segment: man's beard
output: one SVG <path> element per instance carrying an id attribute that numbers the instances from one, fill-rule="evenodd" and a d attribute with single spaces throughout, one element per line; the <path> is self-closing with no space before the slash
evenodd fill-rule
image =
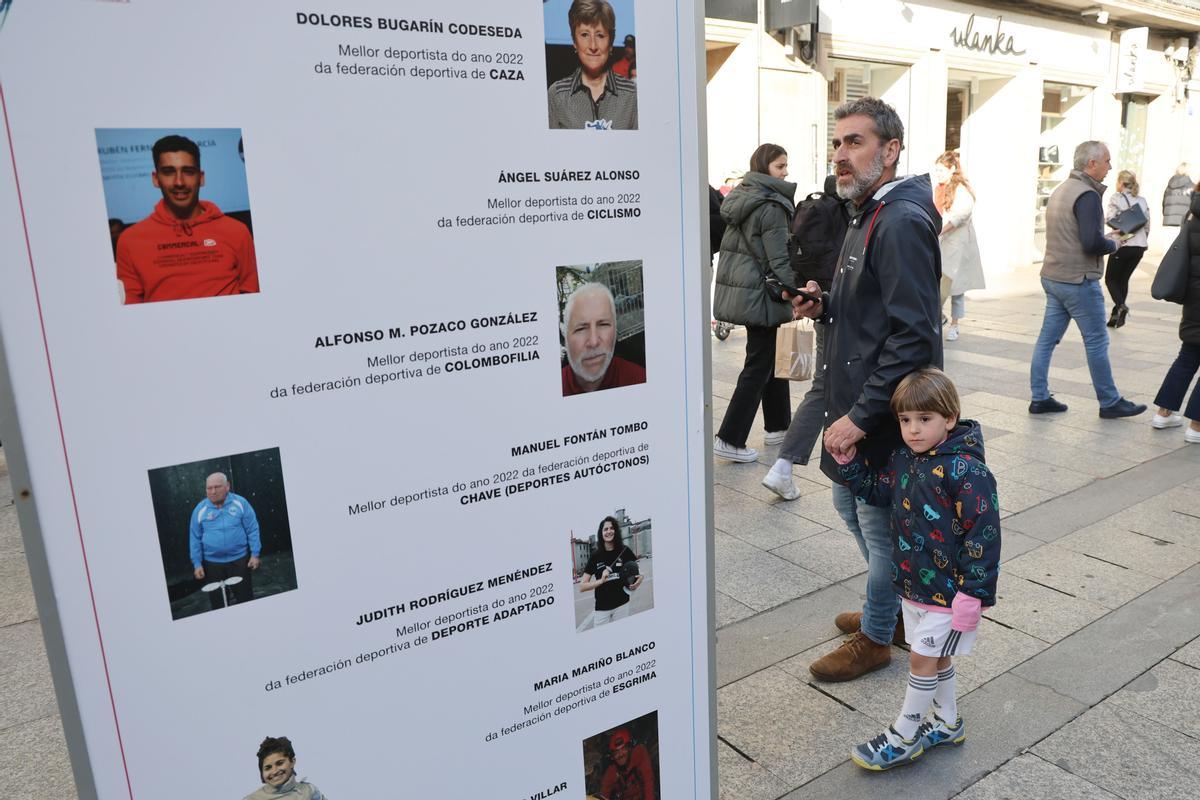
<path id="1" fill-rule="evenodd" d="M 843 186 L 842 181 L 838 180 L 836 187 L 839 198 L 857 202 L 872 188 L 882 175 L 884 171 L 884 151 L 881 146 L 870 164 L 863 173 L 852 172 L 852 182 L 850 186 Z"/>
<path id="2" fill-rule="evenodd" d="M 605 375 L 611 363 L 614 354 L 612 350 L 595 349 L 585 351 L 577 358 L 568 350 L 568 361 L 575 375 L 584 383 L 593 383 L 601 380 Z M 587 359 L 601 354 L 605 356 L 602 367 L 594 373 L 590 373 L 583 367 L 582 362 Z"/>

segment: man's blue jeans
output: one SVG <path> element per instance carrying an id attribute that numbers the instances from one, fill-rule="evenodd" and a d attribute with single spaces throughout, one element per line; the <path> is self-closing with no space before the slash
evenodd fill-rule
<path id="1" fill-rule="evenodd" d="M 1046 295 L 1046 302 L 1043 324 L 1033 352 L 1031 364 L 1031 394 L 1034 401 L 1050 398 L 1048 375 L 1051 356 L 1073 318 L 1083 338 L 1089 372 L 1100 407 L 1110 407 L 1122 399 L 1115 385 L 1108 356 L 1108 338 L 1104 300 L 1099 280 L 1085 279 L 1080 285 L 1042 279 L 1041 283 Z"/>
<path id="2" fill-rule="evenodd" d="M 853 535 L 868 565 L 867 587 L 861 629 L 866 636 L 878 644 L 891 644 L 899 610 L 899 599 L 892 580 L 893 548 L 890 527 L 890 509 L 872 506 L 858 501 L 846 486 L 835 484 L 833 488 L 833 502 L 835 509 Z"/>

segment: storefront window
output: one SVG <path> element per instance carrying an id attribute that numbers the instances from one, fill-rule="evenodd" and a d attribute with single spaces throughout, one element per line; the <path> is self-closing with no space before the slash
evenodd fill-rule
<path id="1" fill-rule="evenodd" d="M 947 116 L 945 134 L 945 147 L 946 151 L 959 150 L 962 146 L 962 130 L 969 111 L 969 88 L 951 85 L 947 91 Z"/>
<path id="2" fill-rule="evenodd" d="M 910 70 L 908 66 L 876 62 L 830 59 L 830 65 L 834 71 L 834 80 L 830 82 L 827 97 L 827 116 L 829 146 L 827 150 L 828 164 L 832 172 L 833 152 L 831 142 L 836 124 L 833 111 L 842 103 L 870 96 L 881 99 L 894 107 L 908 128 L 907 113 L 910 105 L 911 85 Z M 897 174 L 905 174 L 908 170 L 908 150 L 901 151 Z"/>
<path id="3" fill-rule="evenodd" d="M 1092 87 L 1046 82 L 1044 84 L 1038 157 L 1038 173 L 1036 190 L 1035 242 L 1036 260 L 1042 260 L 1045 247 L 1045 210 L 1052 192 L 1069 176 L 1075 147 L 1090 138 Z"/>
<path id="4" fill-rule="evenodd" d="M 1118 155 L 1114 163 L 1114 168 L 1132 170 L 1141 180 L 1148 111 L 1149 97 L 1142 95 L 1124 94 L 1122 99 L 1121 136 Z"/>
<path id="5" fill-rule="evenodd" d="M 753 23 L 758 20 L 758 9 L 756 0 L 705 0 L 705 17 Z"/>

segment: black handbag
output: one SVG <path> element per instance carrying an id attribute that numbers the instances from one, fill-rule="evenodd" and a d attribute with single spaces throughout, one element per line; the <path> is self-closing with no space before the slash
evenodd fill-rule
<path id="1" fill-rule="evenodd" d="M 1189 227 L 1196 222 L 1188 218 L 1181 226 L 1178 235 L 1161 260 L 1152 282 L 1151 293 L 1153 298 L 1181 304 L 1185 302 L 1188 288 L 1190 260 L 1189 243 Z"/>
<path id="2" fill-rule="evenodd" d="M 1148 222 L 1147 216 L 1139 203 L 1134 202 L 1126 209 L 1110 220 L 1108 220 L 1108 225 L 1124 234 L 1131 234 L 1143 228 Z"/>

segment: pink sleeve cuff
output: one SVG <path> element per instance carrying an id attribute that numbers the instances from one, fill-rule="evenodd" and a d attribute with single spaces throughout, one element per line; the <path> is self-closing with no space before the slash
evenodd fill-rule
<path id="1" fill-rule="evenodd" d="M 981 617 L 981 600 L 961 592 L 956 594 L 952 602 L 952 621 L 951 626 L 953 630 L 963 632 L 975 631 L 979 624 Z"/>

